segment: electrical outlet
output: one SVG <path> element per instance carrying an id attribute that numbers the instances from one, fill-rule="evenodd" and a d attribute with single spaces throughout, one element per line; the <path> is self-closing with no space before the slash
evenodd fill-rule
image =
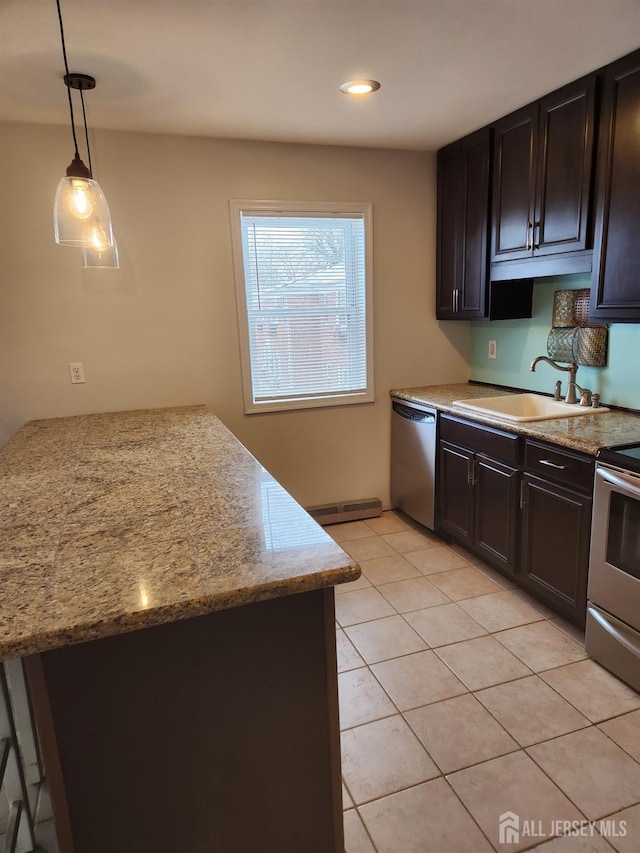
<path id="1" fill-rule="evenodd" d="M 85 377 L 84 372 L 83 363 L 69 363 L 70 378 L 72 384 L 80 384 L 85 383 Z"/>
<path id="2" fill-rule="evenodd" d="M 489 340 L 488 345 L 488 359 L 496 359 L 497 355 L 497 345 L 495 340 Z"/>

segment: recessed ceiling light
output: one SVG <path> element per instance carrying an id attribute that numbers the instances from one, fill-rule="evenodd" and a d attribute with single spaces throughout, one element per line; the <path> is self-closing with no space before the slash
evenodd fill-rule
<path id="1" fill-rule="evenodd" d="M 373 80 L 351 80 L 340 85 L 339 89 L 342 93 L 356 95 L 364 95 L 369 94 L 379 89 L 381 84 L 377 81 Z"/>

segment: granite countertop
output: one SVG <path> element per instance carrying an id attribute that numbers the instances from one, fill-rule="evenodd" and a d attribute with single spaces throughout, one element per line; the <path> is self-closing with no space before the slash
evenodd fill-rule
<path id="1" fill-rule="evenodd" d="M 407 401 L 428 405 L 441 411 L 448 412 L 464 418 L 488 424 L 502 430 L 553 443 L 594 456 L 601 447 L 640 441 L 640 416 L 631 412 L 615 411 L 604 413 L 521 423 L 514 423 L 452 407 L 453 401 L 486 397 L 504 396 L 510 392 L 503 388 L 464 383 L 456 384 L 425 386 L 392 390 L 391 394 Z"/>
<path id="2" fill-rule="evenodd" d="M 356 580 L 360 573 L 358 566 L 296 502 L 205 406 L 93 415 L 29 422 L 16 434 L 0 454 L 0 660 L 16 657 L 268 599 Z"/>

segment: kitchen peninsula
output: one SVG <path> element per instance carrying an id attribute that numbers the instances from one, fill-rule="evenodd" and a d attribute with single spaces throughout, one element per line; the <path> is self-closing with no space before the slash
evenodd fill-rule
<path id="1" fill-rule="evenodd" d="M 24 657 L 55 815 L 60 853 L 147 853 L 174 849 L 189 853 L 278 850 L 329 853 L 343 851 L 333 585 L 358 578 L 359 569 L 205 406 L 39 420 L 24 425 L 0 455 L 0 659 Z"/>

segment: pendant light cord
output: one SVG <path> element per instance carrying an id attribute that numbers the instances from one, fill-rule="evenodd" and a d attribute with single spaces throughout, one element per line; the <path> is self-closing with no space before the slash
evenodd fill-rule
<path id="1" fill-rule="evenodd" d="M 88 160 L 89 170 L 93 177 L 91 156 L 89 139 L 88 128 L 86 117 L 85 106 L 82 87 L 80 90 L 80 96 L 81 100 L 86 143 L 87 149 Z"/>
<path id="2" fill-rule="evenodd" d="M 60 4 L 60 0 L 56 0 L 60 31 L 63 57 L 67 81 L 69 78 L 69 70 L 67 58 L 63 24 L 61 9 Z M 75 128 L 75 124 L 71 92 L 71 87 L 67 84 L 67 89 L 69 106 L 71 121 L 71 126 L 75 150 L 75 156 L 79 157 L 78 145 Z"/>

